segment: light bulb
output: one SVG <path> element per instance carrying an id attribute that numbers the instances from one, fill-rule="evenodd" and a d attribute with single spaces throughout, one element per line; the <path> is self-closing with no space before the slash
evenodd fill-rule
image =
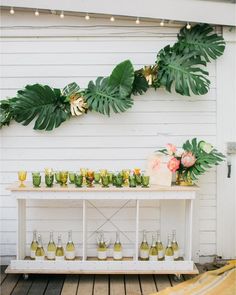
<path id="1" fill-rule="evenodd" d="M 15 12 L 13 7 L 11 7 L 10 12 L 10 13 L 12 16 Z"/>
<path id="2" fill-rule="evenodd" d="M 64 13 L 65 12 L 61 11 L 60 18 L 64 18 Z"/>
<path id="3" fill-rule="evenodd" d="M 39 16 L 39 12 L 38 9 L 36 9 L 35 14 L 35 16 Z"/>
<path id="4" fill-rule="evenodd" d="M 90 17 L 88 13 L 87 13 L 85 17 L 85 20 L 90 20 Z"/>
<path id="5" fill-rule="evenodd" d="M 160 27 L 161 25 L 163 27 L 165 24 L 163 19 L 160 23 Z"/>
<path id="6" fill-rule="evenodd" d="M 137 16 L 136 22 L 135 20 L 136 24 L 140 24 L 140 21 L 138 17 Z"/>
<path id="7" fill-rule="evenodd" d="M 186 26 L 186 27 L 189 31 L 191 28 L 191 24 L 188 22 Z"/>
<path id="8" fill-rule="evenodd" d="M 112 16 L 111 15 L 110 21 L 113 22 L 115 21 L 115 18 Z"/>

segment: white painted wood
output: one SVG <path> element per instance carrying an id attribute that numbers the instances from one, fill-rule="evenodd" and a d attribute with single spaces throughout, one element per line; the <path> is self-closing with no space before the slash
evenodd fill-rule
<path id="1" fill-rule="evenodd" d="M 86 200 L 83 200 L 83 227 L 82 231 L 83 235 L 82 242 L 83 253 L 82 258 L 84 262 L 87 258 L 87 214 L 86 216 L 87 210 L 87 204 Z"/>
<path id="2" fill-rule="evenodd" d="M 167 0 L 164 2 L 160 0 L 149 0 L 148 5 L 144 5 L 143 1 L 139 0 L 130 0 L 129 2 L 122 0 L 117 3 L 116 1 L 102 0 L 98 2 L 89 2 L 85 1 L 77 2 L 72 2 L 51 0 L 50 2 L 44 0 L 38 1 L 29 1 L 9 0 L 2 0 L 2 5 L 9 7 L 10 6 L 25 8 L 53 10 L 62 10 L 70 12 L 81 12 L 86 13 L 88 12 L 98 14 L 106 14 L 122 16 L 143 17 L 155 19 L 165 19 L 172 20 L 208 23 L 227 25 L 235 25 L 235 3 L 226 3 L 219 1 L 212 1 L 180 0 L 176 1 L 172 0 Z"/>
<path id="3" fill-rule="evenodd" d="M 185 203 L 185 256 L 187 260 L 191 260 L 192 258 L 192 240 L 193 232 L 192 234 L 193 228 L 193 222 L 192 224 L 193 216 L 193 201 L 191 200 L 186 200 Z"/>
<path id="4" fill-rule="evenodd" d="M 139 200 L 136 200 L 136 225 L 135 232 L 136 230 L 135 239 L 135 260 L 138 261 L 139 255 L 139 249 L 140 245 L 139 236 L 139 222 L 140 218 L 139 213 L 140 209 L 139 204 Z"/>
<path id="5" fill-rule="evenodd" d="M 1 196 L 0 213 L 1 228 L 0 237 L 0 255 L 15 255 L 17 224 L 16 202 L 5 188 L 17 179 L 17 170 L 26 168 L 29 173 L 28 180 L 31 181 L 30 172 L 37 170 L 43 171 L 46 166 L 61 169 L 77 170 L 81 167 L 89 167 L 93 169 L 107 168 L 113 170 L 136 167 L 145 169 L 148 152 L 152 152 L 170 142 L 180 145 L 188 138 L 197 137 L 215 143 L 217 138 L 216 119 L 216 107 L 217 87 L 220 82 L 217 78 L 216 63 L 212 62 L 208 67 L 212 84 L 209 92 L 206 96 L 183 97 L 174 93 L 170 94 L 162 89 L 157 91 L 151 90 L 144 96 L 134 97 L 134 107 L 127 113 L 107 118 L 97 114 L 89 114 L 83 118 L 70 120 L 51 132 L 34 131 L 32 125 L 25 127 L 13 122 L 10 127 L 1 129 L 1 160 L 0 183 Z M 32 13 L 16 14 L 11 18 L 7 12 L 3 12 L 1 25 L 13 27 L 2 31 L 5 37 L 1 39 L 1 68 L 4 72 L 1 87 L 1 98 L 14 96 L 19 88 L 35 82 L 41 82 L 57 87 L 62 87 L 68 82 L 77 81 L 82 87 L 87 85 L 89 80 L 99 73 L 105 73 L 112 69 L 118 62 L 128 58 L 134 62 L 136 70 L 145 64 L 151 64 L 155 60 L 157 51 L 166 45 L 175 42 L 179 27 L 160 27 L 150 22 L 142 22 L 142 26 L 130 26 L 130 22 L 121 21 L 114 27 L 110 27 L 110 20 L 100 19 L 98 24 L 96 20 L 90 24 L 109 25 L 109 27 L 84 27 L 85 21 L 76 17 L 66 17 L 60 30 L 55 27 L 62 24 L 60 18 L 46 15 L 35 18 Z M 77 245 L 82 243 L 81 229 L 76 229 L 77 224 L 83 225 L 79 209 L 72 199 L 67 206 L 63 200 L 57 206 L 65 206 L 65 210 L 52 209 L 53 201 L 45 200 L 43 204 L 37 200 L 27 201 L 27 248 L 30 242 L 33 228 L 39 228 L 47 240 L 48 228 L 55 227 L 55 231 L 66 233 L 71 226 L 76 232 Z M 193 258 L 201 250 L 200 255 L 216 254 L 216 245 L 210 234 L 207 240 L 205 232 L 216 232 L 216 205 L 210 201 L 216 201 L 216 170 L 201 177 L 198 197 L 205 202 L 194 201 L 195 223 L 201 225 L 194 232 Z M 160 208 L 150 201 L 150 205 L 146 205 L 143 199 L 140 206 L 140 226 L 149 230 L 147 238 L 151 239 L 151 230 L 160 227 Z M 127 207 L 133 213 L 129 215 L 125 209 L 118 216 L 114 216 L 114 221 L 123 229 L 127 228 L 127 234 L 135 239 L 135 211 Z M 89 209 L 89 217 L 94 216 L 93 221 L 88 224 L 88 233 L 92 232 L 96 223 L 103 223 L 100 215 Z M 120 206 L 113 201 L 114 208 L 110 207 L 109 211 L 102 207 L 103 212 L 108 215 Z M 113 228 L 111 224 L 105 224 L 106 235 L 112 236 Z M 93 237 L 88 243 L 89 251 L 95 246 Z M 49 28 L 37 29 L 31 27 L 43 24 Z M 125 246 L 133 248 L 124 237 Z M 229 51 L 221 59 L 223 67 L 224 60 Z M 83 149 L 88 149 L 89 153 L 85 155 Z M 98 149 L 100 157 L 94 156 Z M 229 77 L 228 81 L 232 84 L 233 79 Z M 21 29 L 14 26 L 27 26 Z M 46 155 L 49 151 L 51 158 Z M 81 26 L 77 28 L 79 20 Z M 131 157 L 127 157 L 127 151 Z M 132 155 L 128 150 L 132 150 Z"/>
<path id="6" fill-rule="evenodd" d="M 236 99 L 235 101 L 236 93 L 236 87 L 234 82 L 236 75 L 236 59 L 235 55 L 236 47 L 236 33 L 235 28 L 231 30 L 228 28 L 224 28 L 223 35 L 226 39 L 226 54 L 224 60 L 220 59 L 217 63 L 217 76 L 219 87 L 217 95 L 217 119 L 218 133 L 217 144 L 219 148 L 226 153 L 227 142 L 236 142 Z M 230 158 L 232 169 L 231 178 L 227 178 L 227 164 L 226 162 L 218 168 L 217 179 L 217 215 L 215 216 L 217 221 L 217 254 L 227 259 L 234 259 L 236 256 L 236 219 L 235 215 L 236 209 L 236 154 L 230 156 Z M 225 99 L 227 96 L 227 102 Z"/>
<path id="7" fill-rule="evenodd" d="M 24 259 L 25 255 L 26 256 L 25 252 L 26 244 L 26 200 L 20 199 L 17 201 L 18 205 L 18 214 L 17 221 L 18 219 L 17 236 L 17 259 Z"/>
<path id="8" fill-rule="evenodd" d="M 48 273 L 46 274 L 54 273 L 64 273 L 71 274 L 69 273 L 90 274 L 101 274 L 105 273 L 110 274 L 122 274 L 126 273 L 131 274 L 176 274 L 198 274 L 198 270 L 192 261 L 173 261 L 175 262 L 159 261 L 156 262 L 152 261 L 85 261 L 41 261 L 19 260 L 12 260 L 11 265 L 7 268 L 6 273 Z"/>
<path id="9" fill-rule="evenodd" d="M 28 186 L 21 188 L 18 186 L 13 186 L 10 188 L 18 202 L 18 225 L 17 260 L 11 261 L 11 267 L 12 271 L 23 270 L 27 272 L 36 271 L 40 273 L 55 270 L 68 272 L 72 271 L 79 272 L 115 272 L 124 273 L 136 271 L 151 273 L 155 273 L 157 268 L 159 271 L 168 273 L 174 271 L 193 271 L 194 265 L 190 260 L 191 256 L 192 220 L 192 201 L 195 197 L 197 186 L 187 187 L 173 186 L 169 187 L 151 186 L 145 189 L 139 188 L 135 188 L 136 194 L 136 226 L 134 262 L 130 264 L 128 261 L 121 261 L 118 265 L 112 261 L 107 261 L 102 264 L 95 262 L 87 261 L 87 205 L 87 201 L 92 194 L 94 200 L 105 200 L 107 199 L 112 200 L 112 194 L 115 200 L 120 199 L 118 193 L 122 192 L 122 199 L 130 200 L 129 193 L 133 194 L 132 189 L 127 187 L 118 189 L 97 187 L 91 188 L 81 188 L 81 192 L 77 189 L 68 187 L 53 187 L 49 189 L 44 187 L 38 189 Z M 48 260 L 43 261 L 38 264 L 31 261 L 21 260 L 25 257 L 26 237 L 26 200 L 31 199 L 35 193 L 40 201 L 41 199 L 39 194 L 43 195 L 45 199 L 53 199 L 56 203 L 61 199 L 60 194 L 64 195 L 63 199 L 71 200 L 68 196 L 76 192 L 75 198 L 83 200 L 82 227 L 82 262 L 74 261 L 68 265 L 67 261 L 60 264 L 54 263 L 50 265 Z M 186 222 L 185 241 L 187 244 L 184 257 L 186 257 L 187 261 L 182 261 L 172 262 L 164 261 L 164 263 L 155 262 L 141 263 L 138 261 L 139 255 L 139 222 L 140 218 L 139 213 L 139 200 L 142 199 L 141 194 L 147 197 L 146 193 L 155 193 L 155 200 L 163 199 L 162 195 L 165 194 L 168 201 L 164 201 L 170 205 L 170 200 L 177 202 L 184 200 L 188 200 L 186 208 Z M 174 218 L 173 213 L 166 214 L 168 210 L 165 210 L 164 223 L 170 222 L 172 227 Z M 106 222 L 111 222 L 111 218 L 116 212 L 111 216 L 106 216 L 98 208 L 97 210 L 106 218 Z M 97 195 L 101 192 L 103 193 L 103 197 Z M 88 201 L 91 206 L 97 207 Z M 176 206 L 168 207 L 171 208 L 176 208 Z M 86 193 L 83 198 L 83 193 Z M 170 196 L 168 199 L 168 193 Z M 176 197 L 172 194 L 174 193 Z"/>

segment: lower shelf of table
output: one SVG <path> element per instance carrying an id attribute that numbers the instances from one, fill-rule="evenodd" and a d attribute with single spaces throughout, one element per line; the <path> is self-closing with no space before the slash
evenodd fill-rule
<path id="1" fill-rule="evenodd" d="M 117 261 L 109 260 L 103 261 L 89 260 L 83 261 L 79 260 L 69 261 L 51 261 L 47 260 L 37 261 L 25 259 L 26 260 L 12 260 L 5 272 L 8 273 L 22 273 L 26 274 L 35 273 L 62 274 L 198 274 L 198 270 L 193 262 L 194 261 L 141 261 L 129 260 L 125 259 L 121 261 Z"/>

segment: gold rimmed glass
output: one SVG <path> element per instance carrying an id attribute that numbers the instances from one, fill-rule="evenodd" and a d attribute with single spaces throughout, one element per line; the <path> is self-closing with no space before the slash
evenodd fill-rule
<path id="1" fill-rule="evenodd" d="M 68 171 L 60 171 L 60 180 L 61 186 L 66 187 L 67 185 L 68 175 Z"/>
<path id="2" fill-rule="evenodd" d="M 128 169 L 124 169 L 122 170 L 122 174 L 124 185 L 125 186 L 129 186 L 129 182 L 130 170 Z"/>
<path id="3" fill-rule="evenodd" d="M 19 188 L 20 187 L 25 187 L 24 181 L 25 181 L 27 176 L 27 172 L 22 170 L 23 171 L 19 171 L 18 174 L 18 179 L 20 182 Z"/>
<path id="4" fill-rule="evenodd" d="M 88 169 L 86 168 L 82 168 L 81 167 L 80 172 L 83 177 L 83 185 L 86 185 L 86 177 Z"/>

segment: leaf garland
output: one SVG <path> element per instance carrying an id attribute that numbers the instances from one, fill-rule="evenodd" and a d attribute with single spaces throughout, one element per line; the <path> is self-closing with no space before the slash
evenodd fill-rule
<path id="1" fill-rule="evenodd" d="M 223 54 L 225 47 L 225 43 L 223 38 L 215 33 L 212 27 L 207 24 L 197 24 L 189 30 L 185 27 L 181 29 L 176 43 L 172 46 L 167 46 L 158 52 L 156 61 L 154 65 L 145 66 L 141 69 L 135 71 L 131 61 L 127 60 L 122 62 L 116 66 L 109 77 L 98 77 L 95 82 L 90 81 L 86 89 L 81 89 L 75 82 L 68 84 L 63 90 L 50 88 L 50 86 L 37 84 L 25 86 L 24 90 L 19 90 L 16 97 L 3 100 L 0 103 L 0 128 L 5 125 L 9 125 L 12 119 L 26 126 L 35 119 L 34 129 L 39 130 L 45 130 L 49 131 L 59 126 L 65 121 L 72 116 L 79 116 L 85 113 L 89 110 L 94 111 L 110 116 L 112 110 L 115 113 L 124 112 L 132 106 L 133 102 L 131 95 L 142 95 L 151 87 L 156 89 L 163 86 L 166 90 L 170 92 L 174 89 L 178 93 L 182 95 L 190 96 L 192 93 L 196 95 L 203 95 L 207 93 L 209 89 L 210 83 L 206 69 L 206 65 L 211 59 L 214 60 Z"/>
<path id="2" fill-rule="evenodd" d="M 195 53 L 190 53 L 182 55 L 176 53 L 173 47 L 170 47 L 169 45 L 160 51 L 158 58 L 158 80 L 159 84 L 164 86 L 167 91 L 171 92 L 173 83 L 175 86 L 175 91 L 182 95 L 190 96 L 190 91 L 196 95 L 203 95 L 207 93 L 209 89 L 210 81 L 205 77 L 208 76 L 208 72 L 202 69 L 201 66 L 206 66 L 206 62 L 202 60 L 199 56 L 195 56 Z"/>
<path id="3" fill-rule="evenodd" d="M 36 119 L 34 126 L 34 129 L 38 130 L 42 130 L 44 129 L 48 131 L 60 126 L 62 122 L 66 121 L 66 119 L 70 117 L 69 104 L 68 102 L 65 102 L 65 96 L 62 96 L 60 89 L 53 89 L 46 85 L 44 86 L 37 84 L 32 85 L 27 85 L 24 90 L 18 91 L 17 96 L 17 100 L 15 97 L 13 107 L 14 119 L 18 122 L 24 125 L 28 125 L 32 120 Z"/>

